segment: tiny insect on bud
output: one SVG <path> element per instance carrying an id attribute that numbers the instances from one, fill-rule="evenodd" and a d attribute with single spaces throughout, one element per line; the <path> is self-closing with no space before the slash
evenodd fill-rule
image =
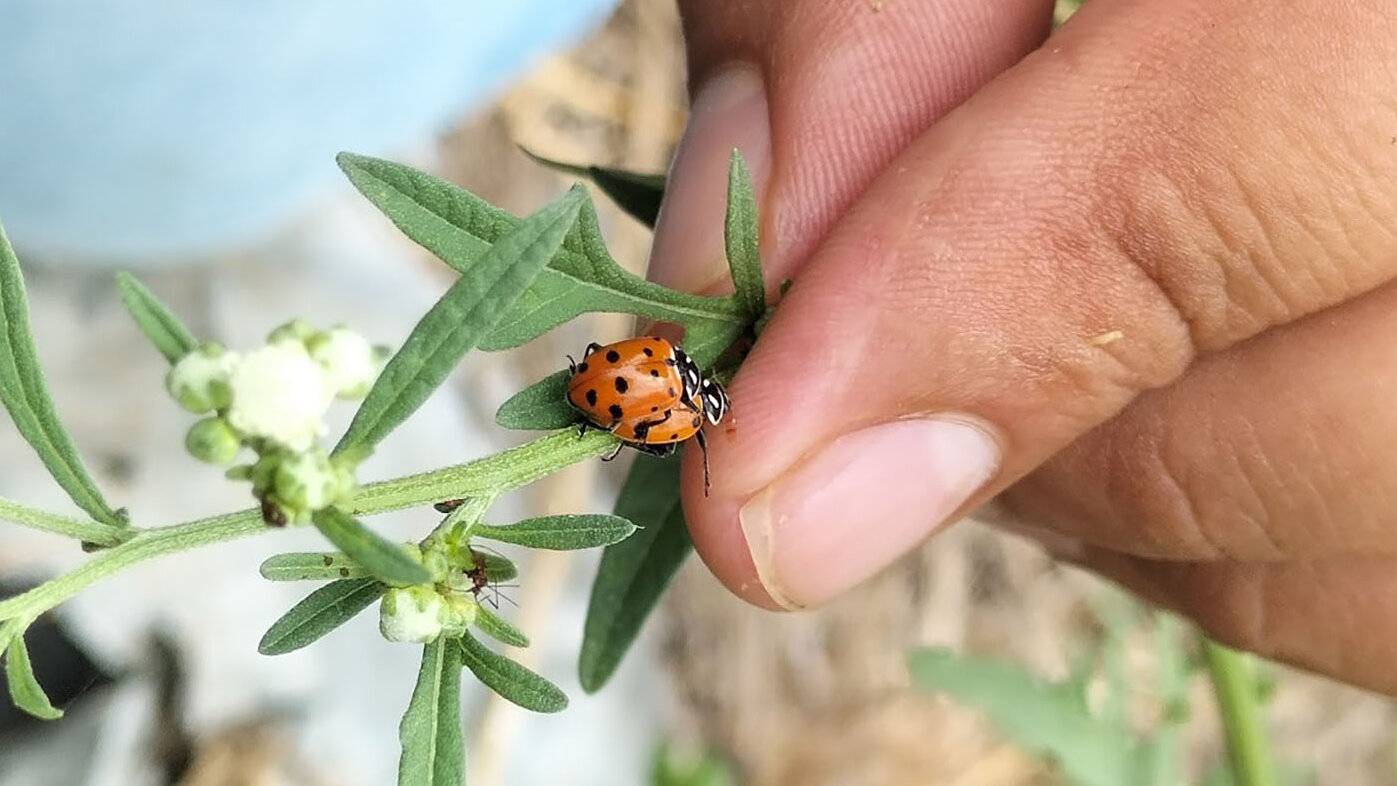
<path id="1" fill-rule="evenodd" d="M 186 448 L 191 455 L 200 461 L 225 467 L 233 462 L 242 446 L 242 442 L 238 434 L 222 418 L 208 417 L 195 423 L 187 433 L 185 441 Z"/>
<path id="2" fill-rule="evenodd" d="M 166 375 L 166 387 L 171 396 L 185 409 L 200 414 L 228 406 L 230 399 L 229 381 L 231 372 L 238 360 L 238 353 L 228 352 L 218 344 L 207 343 L 182 357 Z"/>
<path id="3" fill-rule="evenodd" d="M 440 595 L 429 586 L 414 586 L 387 590 L 380 604 L 380 631 L 386 640 L 397 642 L 427 643 L 436 639 L 451 620 L 451 612 Z"/>

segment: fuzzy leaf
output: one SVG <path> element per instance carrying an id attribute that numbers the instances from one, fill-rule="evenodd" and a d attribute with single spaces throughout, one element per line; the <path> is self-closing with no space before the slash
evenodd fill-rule
<path id="1" fill-rule="evenodd" d="M 464 665 L 472 671 L 481 682 L 507 700 L 523 708 L 542 713 L 554 713 L 566 709 L 569 699 L 559 688 L 544 678 L 519 664 L 490 650 L 467 633 L 458 640 Z"/>
<path id="2" fill-rule="evenodd" d="M 359 578 L 334 581 L 314 591 L 275 622 L 261 639 L 257 650 L 264 655 L 280 655 L 300 649 L 316 641 L 358 614 L 384 594 L 385 587 L 372 578 Z"/>
<path id="3" fill-rule="evenodd" d="M 759 253 L 758 231 L 759 223 L 756 202 L 749 171 L 739 151 L 734 149 L 731 157 L 725 226 L 725 247 L 738 302 L 744 310 L 748 322 L 755 323 L 766 311 L 766 301 L 762 269 Z"/>
<path id="4" fill-rule="evenodd" d="M 38 682 L 33 671 L 22 632 L 16 632 L 5 653 L 7 683 L 14 706 L 35 717 L 45 720 L 53 720 L 63 717 L 63 711 L 54 707 Z"/>
<path id="5" fill-rule="evenodd" d="M 635 314 L 662 321 L 692 325 L 705 321 L 743 326 L 743 312 L 732 298 L 705 297 L 674 291 L 627 272 L 611 258 L 602 240 L 593 205 L 587 200 L 556 257 L 479 346 L 487 351 L 516 347 L 581 314 L 596 311 Z M 336 159 L 356 187 L 391 219 L 405 234 L 463 274 L 468 274 L 489 245 L 496 243 L 518 226 L 520 219 L 474 195 L 443 180 L 392 162 L 342 152 Z"/>
<path id="6" fill-rule="evenodd" d="M 1143 756 L 1138 740 L 1128 727 L 1110 724 L 1092 716 L 1082 698 L 1080 685 L 1049 682 L 1012 663 L 960 655 L 941 649 L 920 649 L 909 655 L 909 666 L 915 684 L 924 691 L 948 694 L 962 703 L 986 714 L 1000 734 L 1059 765 L 1067 779 L 1079 786 L 1112 786 L 1147 782 L 1148 757 Z"/>
<path id="7" fill-rule="evenodd" d="M 586 166 L 573 165 L 543 157 L 526 148 L 521 148 L 524 153 L 537 162 L 555 170 L 574 176 L 590 180 L 609 197 L 625 212 L 653 230 L 659 212 L 666 184 L 666 176 L 662 174 L 646 174 L 590 165 Z"/>
<path id="8" fill-rule="evenodd" d="M 474 625 L 479 630 L 494 639 L 504 644 L 515 647 L 524 648 L 529 646 L 530 640 L 521 630 L 483 605 L 479 605 Z"/>
<path id="9" fill-rule="evenodd" d="M 681 466 L 677 456 L 666 460 L 642 454 L 636 458 L 616 505 L 616 513 L 640 527 L 634 535 L 605 549 L 592 590 L 579 660 L 579 672 L 582 688 L 592 694 L 609 680 L 692 548 L 680 501 L 679 480 Z"/>
<path id="10" fill-rule="evenodd" d="M 497 409 L 494 422 L 505 428 L 521 430 L 552 430 L 566 427 L 579 421 L 580 415 L 566 400 L 567 387 L 570 376 L 569 372 L 565 369 L 551 375 L 513 395 Z"/>
<path id="11" fill-rule="evenodd" d="M 509 559 L 501 555 L 477 549 L 472 549 L 474 558 L 482 561 L 486 578 L 490 584 L 497 584 L 510 581 L 518 577 L 517 566 Z"/>
<path id="12" fill-rule="evenodd" d="M 574 550 L 606 546 L 623 540 L 637 529 L 630 521 L 615 515 L 588 514 L 584 515 L 561 515 L 533 518 L 508 526 L 480 524 L 473 529 L 473 536 L 532 548 L 556 550 Z"/>
<path id="13" fill-rule="evenodd" d="M 489 248 L 422 318 L 396 354 L 387 363 L 334 452 L 373 447 L 420 406 L 460 362 L 503 317 L 555 255 L 587 196 L 577 187 L 527 219 Z"/>
<path id="14" fill-rule="evenodd" d="M 124 514 L 111 508 L 85 468 L 67 431 L 59 419 L 48 391 L 34 341 L 21 269 L 2 227 L 0 225 L 0 399 L 10 414 L 19 432 L 34 449 L 51 475 L 81 509 L 98 521 L 113 527 L 126 528 L 127 522 Z"/>
<path id="15" fill-rule="evenodd" d="M 199 342 L 182 323 L 171 308 L 150 291 L 147 287 L 134 276 L 125 272 L 116 274 L 116 283 L 121 300 L 140 330 L 160 353 L 172 364 L 199 346 Z"/>
<path id="16" fill-rule="evenodd" d="M 430 572 L 407 553 L 402 545 L 391 542 L 369 529 L 356 519 L 333 506 L 314 513 L 313 522 L 326 538 L 359 565 L 385 583 L 396 586 L 409 586 L 431 581 Z"/>
<path id="17" fill-rule="evenodd" d="M 461 668 L 460 649 L 455 641 L 442 636 L 424 646 L 422 664 L 409 705 L 400 723 L 399 734 L 402 747 L 398 779 L 399 786 L 461 786 L 465 781 L 465 753 L 460 710 L 460 686 Z"/>
<path id="18" fill-rule="evenodd" d="M 368 570 L 342 553 L 329 552 L 325 553 L 286 553 L 273 556 L 264 561 L 260 567 L 260 573 L 266 580 L 279 581 L 329 580 L 336 579 L 361 578 L 371 575 Z"/>

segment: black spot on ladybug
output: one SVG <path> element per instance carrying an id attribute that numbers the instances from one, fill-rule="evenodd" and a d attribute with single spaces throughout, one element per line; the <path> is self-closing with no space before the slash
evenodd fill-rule
<path id="1" fill-rule="evenodd" d="M 589 389 L 585 395 L 585 399 L 590 406 L 596 406 L 598 399 L 597 393 L 595 389 Z"/>
<path id="2" fill-rule="evenodd" d="M 700 416 L 695 416 L 692 420 L 692 425 L 696 428 L 701 427 L 702 420 Z"/>
<path id="3" fill-rule="evenodd" d="M 642 421 L 635 426 L 634 430 L 634 434 L 637 441 L 644 441 L 648 435 L 651 424 L 648 422 Z"/>
<path id="4" fill-rule="evenodd" d="M 617 392 L 623 394 L 627 392 L 629 385 L 626 379 L 618 376 L 614 380 L 614 385 Z"/>
<path id="5" fill-rule="evenodd" d="M 650 409 L 651 412 L 656 412 L 660 409 L 659 408 L 658 406 L 652 406 Z"/>
<path id="6" fill-rule="evenodd" d="M 677 432 L 671 434 L 669 438 L 671 440 L 676 440 L 679 436 Z"/>
<path id="7" fill-rule="evenodd" d="M 619 404 L 611 404 L 608 409 L 609 414 L 615 419 L 621 419 L 624 415 L 624 410 Z"/>
<path id="8" fill-rule="evenodd" d="M 576 368 L 576 372 L 580 374 L 588 371 L 588 364 L 585 362 L 581 362 Z"/>
<path id="9" fill-rule="evenodd" d="M 653 357 L 654 353 L 653 350 L 648 347 L 644 347 L 642 351 L 648 357 Z"/>
<path id="10" fill-rule="evenodd" d="M 667 396 L 673 397 L 677 395 L 675 390 L 670 386 L 667 390 Z"/>
<path id="11" fill-rule="evenodd" d="M 606 355 L 606 360 L 610 363 L 617 363 L 620 359 L 620 354 L 615 350 L 609 350 Z"/>
<path id="12" fill-rule="evenodd" d="M 659 377 L 660 375 L 659 371 L 655 369 L 651 369 L 649 373 L 653 377 Z"/>

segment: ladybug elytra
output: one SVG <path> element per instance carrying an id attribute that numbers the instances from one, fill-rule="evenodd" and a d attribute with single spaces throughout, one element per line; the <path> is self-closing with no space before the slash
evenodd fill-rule
<path id="1" fill-rule="evenodd" d="M 590 426 L 616 434 L 623 442 L 606 460 L 612 459 L 624 444 L 657 456 L 671 455 L 682 442 L 695 437 L 704 453 L 705 491 L 709 488 L 706 443 L 702 430 L 704 420 L 716 425 L 726 416 L 730 405 L 726 392 L 716 381 L 704 378 L 698 366 L 682 350 L 660 337 L 639 337 L 607 345 L 589 344 L 580 363 L 569 357 L 571 374 L 566 400 L 585 416 L 581 434 Z"/>

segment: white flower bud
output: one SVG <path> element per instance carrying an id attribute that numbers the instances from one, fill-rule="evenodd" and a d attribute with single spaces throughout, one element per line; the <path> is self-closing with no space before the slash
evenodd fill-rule
<path id="1" fill-rule="evenodd" d="M 308 518 L 310 514 L 333 504 L 341 498 L 343 489 L 340 475 L 331 465 L 330 459 L 324 450 L 316 449 L 300 453 L 282 455 L 276 467 L 273 484 L 274 492 L 277 499 L 293 512 L 293 518 L 297 520 Z"/>
<path id="2" fill-rule="evenodd" d="M 397 642 L 427 643 L 436 639 L 450 619 L 451 613 L 443 599 L 430 586 L 419 586 L 389 589 L 380 603 L 380 631 L 387 640 Z"/>
<path id="3" fill-rule="evenodd" d="M 173 398 L 185 409 L 200 414 L 229 405 L 229 381 L 231 372 L 238 360 L 238 353 L 228 352 L 218 344 L 206 343 L 183 357 L 171 368 L 166 377 L 166 387 Z"/>
<path id="4" fill-rule="evenodd" d="M 311 356 L 324 370 L 328 387 L 340 398 L 351 399 L 361 398 L 368 393 L 381 369 L 374 348 L 359 334 L 346 328 L 339 327 L 315 335 L 306 341 Z"/>
<path id="5" fill-rule="evenodd" d="M 233 369 L 229 382 L 231 401 L 227 414 L 229 423 L 245 436 L 265 439 L 296 452 L 305 451 L 326 429 L 323 418 L 334 392 L 327 389 L 322 371 L 299 341 L 280 341 L 247 353 Z"/>
<path id="6" fill-rule="evenodd" d="M 223 466 L 230 465 L 243 445 L 239 436 L 223 419 L 216 417 L 209 417 L 196 422 L 187 433 L 185 442 L 188 452 L 198 460 L 208 463 Z"/>

